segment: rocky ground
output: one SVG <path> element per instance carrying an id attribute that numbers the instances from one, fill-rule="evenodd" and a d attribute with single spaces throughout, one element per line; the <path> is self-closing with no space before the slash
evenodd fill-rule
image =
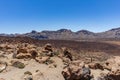
<path id="1" fill-rule="evenodd" d="M 28 43 L 21 43 L 17 42 L 15 43 L 11 42 L 11 44 L 8 40 L 8 42 L 4 43 L 1 42 L 0 47 L 0 80 L 120 80 L 120 56 L 111 56 L 107 54 L 104 54 L 104 52 L 94 52 L 84 53 L 84 52 L 76 56 L 74 53 L 74 51 L 66 47 L 60 47 L 59 49 L 54 47 L 50 44 L 49 43 L 42 46 L 40 46 Z"/>

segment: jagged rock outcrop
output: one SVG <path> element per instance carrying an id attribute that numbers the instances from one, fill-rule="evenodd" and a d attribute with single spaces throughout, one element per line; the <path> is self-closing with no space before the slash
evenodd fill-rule
<path id="1" fill-rule="evenodd" d="M 119 64 L 120 60 L 120 57 L 119 56 L 115 56 L 115 57 L 108 59 L 105 64 L 104 68 L 110 71 L 106 74 L 103 74 L 102 72 L 102 74 L 99 78 L 98 76 L 98 80 L 120 80 L 120 62 Z"/>
<path id="2" fill-rule="evenodd" d="M 63 56 L 71 60 L 72 62 L 73 58 L 71 54 L 67 48 L 65 47 L 62 48 L 63 52 Z"/>
<path id="3" fill-rule="evenodd" d="M 93 78 L 93 76 L 91 74 L 91 70 L 89 68 L 85 67 L 84 63 L 83 65 L 76 66 L 74 65 L 69 65 L 67 68 L 66 66 L 62 72 L 63 77 L 64 75 L 65 80 L 89 80 Z"/>
<path id="4" fill-rule="evenodd" d="M 52 45 L 48 43 L 49 44 L 46 44 L 42 52 L 44 55 L 51 56 L 51 58 L 54 54 L 53 53 Z"/>

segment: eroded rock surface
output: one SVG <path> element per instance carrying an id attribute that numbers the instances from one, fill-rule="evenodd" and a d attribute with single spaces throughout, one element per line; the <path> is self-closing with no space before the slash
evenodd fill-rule
<path id="1" fill-rule="evenodd" d="M 70 51 L 66 48 L 62 49 L 62 51 L 58 54 L 55 50 L 51 44 L 47 44 L 43 46 L 37 46 L 32 44 L 24 43 L 10 44 L 12 43 L 7 43 L 3 44 L 0 44 L 0 80 L 120 80 L 120 57 L 118 56 L 116 56 L 107 60 L 103 62 L 101 62 L 89 61 L 89 63 L 85 63 L 83 59 L 80 58 L 80 59 L 75 60 L 71 51 Z M 26 72 L 29 74 L 24 74 Z M 31 74 L 28 73 L 30 72 Z M 59 55 L 56 55 L 57 54 Z"/>

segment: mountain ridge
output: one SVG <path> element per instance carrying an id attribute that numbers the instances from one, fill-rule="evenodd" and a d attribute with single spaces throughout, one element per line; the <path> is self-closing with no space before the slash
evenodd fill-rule
<path id="1" fill-rule="evenodd" d="M 22 36 L 29 37 L 37 39 L 60 39 L 69 40 L 74 39 L 72 40 L 77 39 L 77 40 L 82 39 L 89 39 L 104 38 L 120 38 L 120 27 L 116 28 L 114 28 L 104 32 L 101 32 L 97 33 L 86 30 L 79 30 L 75 32 L 71 31 L 73 30 L 67 29 L 60 29 L 55 31 L 45 30 L 40 32 L 33 30 L 31 32 L 22 34 L 0 34 L 0 36 L 7 36 L 11 37 Z"/>

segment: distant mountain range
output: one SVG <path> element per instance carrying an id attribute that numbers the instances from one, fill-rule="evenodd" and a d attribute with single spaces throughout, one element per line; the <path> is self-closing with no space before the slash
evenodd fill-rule
<path id="1" fill-rule="evenodd" d="M 103 39 L 115 38 L 120 39 L 120 28 L 115 28 L 104 32 L 96 33 L 85 30 L 81 30 L 76 32 L 74 32 L 68 29 L 62 29 L 55 31 L 44 31 L 38 32 L 34 30 L 29 33 L 21 34 L 0 34 L 0 36 L 11 36 L 9 37 L 24 36 L 29 37 L 37 39 L 58 39 L 69 40 L 73 39 L 77 40 L 84 39 L 93 39 L 102 38 L 100 39 L 104 38 Z"/>

